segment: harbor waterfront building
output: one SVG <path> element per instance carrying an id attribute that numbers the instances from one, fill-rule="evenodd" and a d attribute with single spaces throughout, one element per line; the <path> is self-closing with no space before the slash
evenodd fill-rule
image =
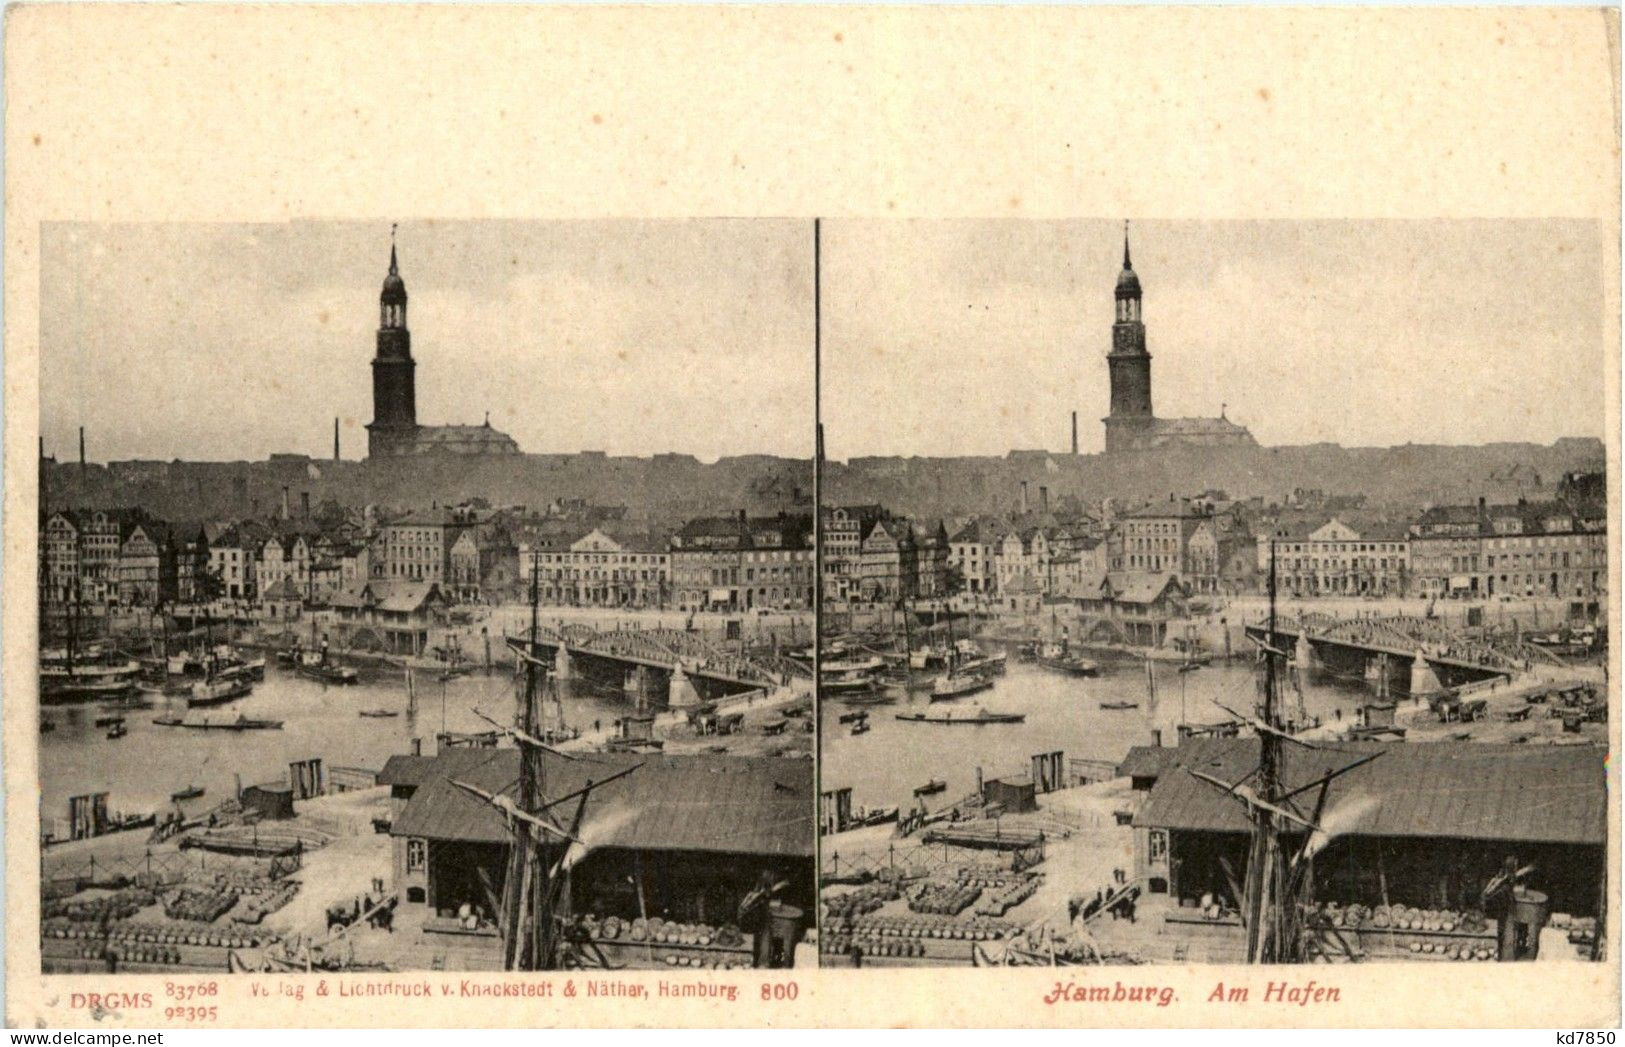
<path id="1" fill-rule="evenodd" d="M 845 601 L 857 598 L 860 586 L 860 559 L 862 543 L 877 521 L 888 515 L 879 505 L 857 505 L 823 509 L 823 583 L 825 599 Z"/>
<path id="2" fill-rule="evenodd" d="M 677 607 L 684 611 L 806 610 L 812 606 L 816 578 L 810 517 L 782 513 L 775 517 L 750 518 L 742 509 L 733 517 L 704 517 L 689 521 L 671 538 L 670 571 Z"/>
<path id="3" fill-rule="evenodd" d="M 1104 420 L 1106 454 L 1151 450 L 1176 445 L 1207 446 L 1256 446 L 1256 441 L 1247 428 L 1225 418 L 1223 408 L 1217 418 L 1157 418 L 1153 409 L 1151 363 L 1142 311 L 1142 286 L 1132 266 L 1128 238 L 1125 231 L 1123 265 L 1115 289 L 1116 306 L 1111 348 L 1107 356 L 1110 386 L 1110 413 Z"/>
<path id="4" fill-rule="evenodd" d="M 452 576 L 452 551 L 462 533 L 480 524 L 477 512 L 466 507 L 449 508 L 437 507 L 427 510 L 417 510 L 382 526 L 374 545 L 374 555 L 370 565 L 372 579 L 383 581 L 424 581 L 446 583 Z"/>
<path id="5" fill-rule="evenodd" d="M 1525 745 L 1478 742 L 1381 743 L 1340 742 L 1342 754 L 1376 757 L 1331 782 L 1325 802 L 1327 812 L 1367 804 L 1370 809 L 1327 843 L 1314 859 L 1314 896 L 1341 905 L 1402 905 L 1428 909 L 1479 909 L 1483 885 L 1500 871 L 1509 856 L 1535 868 L 1527 883 L 1545 895 L 1551 911 L 1577 917 L 1599 916 L 1606 881 L 1608 816 L 1606 750 L 1601 744 Z M 1118 771 L 1141 798 L 1133 817 L 1135 875 L 1151 897 L 1165 897 L 1166 933 L 1191 935 L 1192 962 L 1240 962 L 1245 948 L 1242 927 L 1233 917 L 1215 925 L 1198 914 L 1202 898 L 1233 898 L 1228 869 L 1245 869 L 1250 827 L 1242 804 L 1187 772 L 1194 769 L 1227 781 L 1238 781 L 1259 765 L 1259 740 L 1250 738 L 1188 739 L 1176 747 L 1141 746 L 1130 750 Z M 1326 769 L 1319 753 L 1290 745 L 1282 750 L 1281 782 L 1286 790 L 1318 778 Z M 1352 932 L 1369 960 L 1410 957 L 1392 942 L 1392 932 Z"/>
<path id="6" fill-rule="evenodd" d="M 1409 540 L 1412 569 L 1418 594 L 1437 597 L 1557 597 L 1581 604 L 1585 614 L 1606 606 L 1608 579 L 1608 551 L 1606 503 L 1600 500 L 1575 499 L 1490 506 L 1482 497 L 1476 505 L 1441 505 L 1423 512 L 1412 526 Z"/>
<path id="7" fill-rule="evenodd" d="M 540 755 L 549 799 L 575 796 L 592 779 L 613 778 L 587 794 L 581 822 L 593 843 L 566 872 L 560 911 L 579 917 L 594 949 L 619 966 L 661 966 L 664 949 L 629 933 L 634 921 L 657 915 L 672 924 L 735 925 L 747 896 L 763 883 L 782 884 L 775 895 L 779 927 L 710 943 L 707 956 L 741 966 L 785 966 L 816 905 L 814 880 L 813 771 L 811 760 L 782 757 L 601 753 L 584 762 L 545 752 Z M 445 748 L 437 756 L 395 755 L 385 763 L 377 782 L 391 789 L 392 882 L 400 900 L 395 918 L 402 931 L 421 935 L 431 953 L 446 955 L 448 968 L 500 969 L 501 941 L 495 919 L 508 871 L 512 830 L 502 811 L 454 782 L 511 800 L 520 772 L 520 753 L 516 748 Z M 613 922 L 625 930 L 602 933 Z"/>
<path id="8" fill-rule="evenodd" d="M 408 293 L 399 271 L 396 249 L 392 242 L 388 271 L 380 295 L 380 323 L 376 336 L 376 353 L 372 362 L 374 418 L 367 426 L 369 458 L 388 458 L 430 454 L 471 455 L 498 455 L 519 454 L 519 447 L 511 437 L 490 427 L 488 416 L 484 425 L 419 426 L 415 398 L 415 362 L 411 353 L 411 339 L 407 321 Z"/>
<path id="9" fill-rule="evenodd" d="M 1119 522 L 1119 551 L 1114 550 L 1111 569 L 1129 578 L 1158 578 L 1170 575 L 1190 593 L 1212 594 L 1218 592 L 1221 560 L 1214 514 L 1208 506 L 1172 496 L 1166 503 L 1154 502 L 1126 514 Z"/>
<path id="10" fill-rule="evenodd" d="M 536 575 L 537 600 L 550 605 L 637 608 L 663 608 L 671 596 L 671 550 L 666 536 L 607 529 L 601 526 L 587 529 L 577 538 L 548 547 L 527 542 L 520 546 L 518 564 L 525 591 L 530 592 L 532 573 Z"/>
<path id="11" fill-rule="evenodd" d="M 1411 543 L 1404 524 L 1375 520 L 1354 525 L 1337 516 L 1320 522 L 1312 519 L 1281 522 L 1270 533 L 1257 538 L 1257 567 L 1266 576 L 1274 550 L 1279 590 L 1298 598 L 1322 595 L 1404 595 L 1409 587 Z"/>

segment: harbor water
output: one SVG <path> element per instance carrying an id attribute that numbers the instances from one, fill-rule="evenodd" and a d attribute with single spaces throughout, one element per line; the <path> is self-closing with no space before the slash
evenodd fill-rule
<path id="1" fill-rule="evenodd" d="M 1067 757 L 1120 762 L 1131 746 L 1150 744 L 1153 730 L 1160 730 L 1164 745 L 1175 744 L 1179 722 L 1215 723 L 1233 719 L 1215 701 L 1248 715 L 1259 700 L 1258 677 L 1249 659 L 1215 663 L 1187 673 L 1170 663 L 1152 664 L 1157 701 L 1151 709 L 1145 662 L 1102 655 L 1099 677 L 1068 676 L 1035 664 L 1012 661 L 993 688 L 964 699 L 931 703 L 929 685 L 905 697 L 899 688 L 888 691 L 899 699 L 894 704 L 866 706 L 871 730 L 856 736 L 837 717 L 860 707 L 826 698 L 821 719 L 822 791 L 851 787 L 854 807 L 914 806 L 913 789 L 936 778 L 947 782 L 947 790 L 926 800 L 932 809 L 974 792 L 976 767 L 988 778 L 1030 774 L 1032 755 L 1060 751 Z M 1372 692 L 1364 683 L 1315 674 L 1302 688 L 1306 712 L 1325 721 L 1353 718 Z M 969 716 L 979 707 L 989 712 L 1026 714 L 1025 722 L 1011 724 L 959 725 L 901 722 L 896 714 L 924 711 Z M 1283 682 L 1283 710 L 1295 710 L 1297 692 Z M 1136 702 L 1130 709 L 1101 709 L 1101 703 Z"/>
<path id="2" fill-rule="evenodd" d="M 435 671 L 421 670 L 414 673 L 415 702 L 409 702 L 404 670 L 389 665 L 362 669 L 358 685 L 327 685 L 270 665 L 250 695 L 237 701 L 198 711 L 225 721 L 236 716 L 284 721 L 282 729 L 238 731 L 159 726 L 154 718 L 187 715 L 186 698 L 147 695 L 151 708 L 119 710 L 98 702 L 45 706 L 41 718 L 54 722 L 54 729 L 40 735 L 41 822 L 66 821 L 69 796 L 107 791 L 110 811 L 136 815 L 169 809 L 171 795 L 192 785 L 205 786 L 204 802 L 230 798 L 239 774 L 243 785 L 287 780 L 289 762 L 320 757 L 326 769 L 342 766 L 379 770 L 391 755 L 411 752 L 413 737 L 420 738 L 424 754 L 434 753 L 436 733 L 489 731 L 492 726 L 474 713 L 476 709 L 501 723 L 512 723 L 516 708 L 516 682 L 511 670 L 478 671 L 442 682 Z M 592 693 L 568 684 L 561 701 L 566 725 L 587 731 L 597 719 L 605 725 L 633 711 L 630 700 L 616 693 Z M 114 740 L 94 721 L 113 712 L 125 717 L 128 735 Z M 362 718 L 362 710 L 397 710 L 398 717 Z"/>

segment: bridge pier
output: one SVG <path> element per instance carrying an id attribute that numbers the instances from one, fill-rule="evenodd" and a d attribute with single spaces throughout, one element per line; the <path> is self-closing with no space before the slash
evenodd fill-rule
<path id="1" fill-rule="evenodd" d="M 1302 673 L 1323 668 L 1321 661 L 1305 632 L 1300 632 L 1295 645 L 1293 658 L 1297 666 Z"/>
<path id="2" fill-rule="evenodd" d="M 667 705 L 674 709 L 691 708 L 702 703 L 693 682 L 683 670 L 681 662 L 674 666 L 668 685 Z"/>
<path id="3" fill-rule="evenodd" d="M 1439 679 L 1428 662 L 1423 651 L 1418 649 L 1413 659 L 1410 672 L 1409 693 L 1413 695 L 1429 694 L 1443 689 Z"/>

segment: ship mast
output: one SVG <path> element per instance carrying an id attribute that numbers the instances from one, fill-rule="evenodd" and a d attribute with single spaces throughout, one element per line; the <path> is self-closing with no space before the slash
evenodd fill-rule
<path id="1" fill-rule="evenodd" d="M 1380 751 L 1363 755 L 1296 788 L 1286 789 L 1282 783 L 1284 744 L 1317 751 L 1320 747 L 1293 736 L 1281 724 L 1277 680 L 1278 664 L 1285 656 L 1278 639 L 1276 612 L 1277 579 L 1275 543 L 1272 539 L 1268 581 L 1269 615 L 1261 648 L 1265 669 L 1262 709 L 1251 722 L 1260 742 L 1258 767 L 1233 784 L 1190 768 L 1188 772 L 1244 805 L 1252 828 L 1244 886 L 1237 884 L 1227 863 L 1221 862 L 1240 903 L 1246 938 L 1246 955 L 1248 964 L 1298 963 L 1310 958 L 1312 929 L 1305 921 L 1312 894 L 1313 854 L 1329 840 L 1320 824 L 1331 781 L 1381 756 Z M 1305 814 L 1293 803 L 1295 797 L 1312 792 L 1316 796 L 1312 814 Z M 1292 839 L 1293 834 L 1303 835 L 1301 846 Z"/>

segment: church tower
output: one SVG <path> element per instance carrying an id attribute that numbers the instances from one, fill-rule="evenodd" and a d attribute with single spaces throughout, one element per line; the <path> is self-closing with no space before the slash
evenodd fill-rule
<path id="1" fill-rule="evenodd" d="M 1140 282 L 1132 267 L 1127 229 L 1125 224 L 1123 267 L 1116 284 L 1115 297 L 1116 308 L 1111 349 L 1107 357 L 1110 381 L 1110 415 L 1105 420 L 1107 454 L 1147 446 L 1155 426 L 1151 395 L 1151 357 L 1146 348 L 1145 326 L 1142 319 L 1142 292 Z"/>
<path id="2" fill-rule="evenodd" d="M 407 325 L 407 292 L 399 272 L 392 230 L 391 254 L 388 273 L 383 283 L 380 299 L 380 324 L 376 338 L 376 354 L 372 362 L 374 419 L 367 427 L 369 435 L 368 457 L 411 453 L 417 434 L 415 407 L 415 364 L 410 351 L 410 335 Z"/>

